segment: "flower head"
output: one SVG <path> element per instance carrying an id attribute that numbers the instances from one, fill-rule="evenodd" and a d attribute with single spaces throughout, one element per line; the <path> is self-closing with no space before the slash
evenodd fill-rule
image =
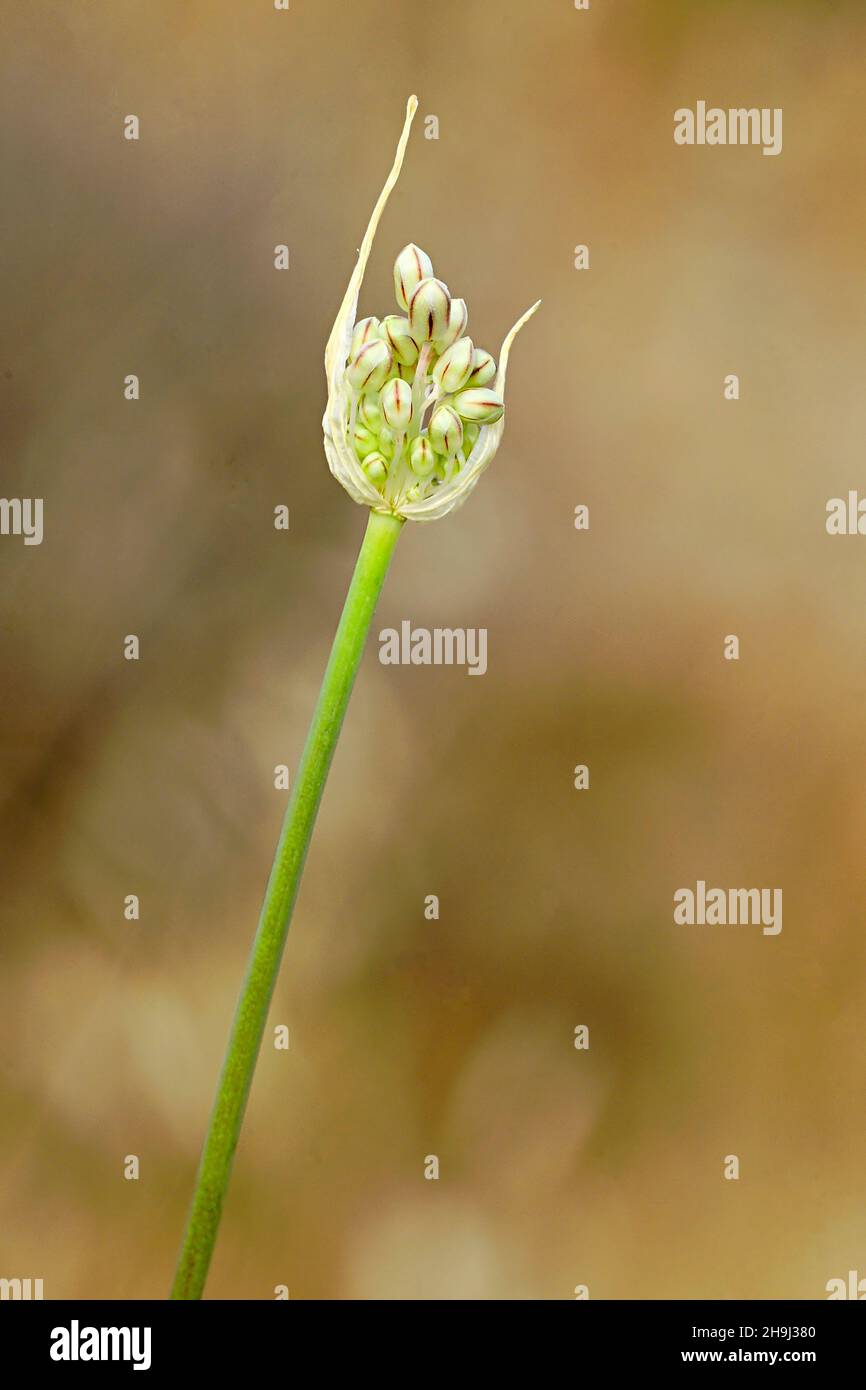
<path id="1" fill-rule="evenodd" d="M 379 220 L 398 177 L 418 102 L 412 95 L 392 167 L 370 219 L 353 272 L 324 354 L 329 398 L 323 420 L 325 451 L 331 471 L 356 502 L 414 521 L 436 520 L 463 503 L 496 453 L 504 428 L 504 393 L 509 350 L 518 331 L 539 306 L 537 302 L 517 322 L 503 341 L 498 368 L 491 354 L 467 338 L 468 310 L 463 299 L 452 298 L 446 284 L 436 276 L 431 258 L 412 242 L 402 249 L 394 264 L 395 297 L 399 313 L 355 321 L 360 290 Z"/>

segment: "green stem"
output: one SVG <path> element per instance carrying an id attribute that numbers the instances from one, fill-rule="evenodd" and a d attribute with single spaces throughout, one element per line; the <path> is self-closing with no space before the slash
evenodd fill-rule
<path id="1" fill-rule="evenodd" d="M 285 816 L 229 1039 L 203 1149 L 170 1298 L 192 1300 L 201 1298 L 218 1232 L 222 1209 L 265 1025 L 318 808 L 379 594 L 403 523 L 395 515 L 371 512 Z"/>

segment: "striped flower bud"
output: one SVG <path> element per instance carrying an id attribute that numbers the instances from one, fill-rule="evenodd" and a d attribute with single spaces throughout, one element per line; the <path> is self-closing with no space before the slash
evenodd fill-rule
<path id="1" fill-rule="evenodd" d="M 463 425 L 463 449 L 464 455 L 468 458 L 477 440 L 480 433 L 480 426 L 476 423 L 472 421 L 465 421 Z"/>
<path id="2" fill-rule="evenodd" d="M 386 460 L 390 463 L 394 458 L 396 446 L 396 432 L 392 430 L 387 426 L 383 426 L 379 433 L 378 440 L 379 451 Z"/>
<path id="3" fill-rule="evenodd" d="M 353 442 L 356 453 L 360 459 L 364 459 L 378 448 L 377 437 L 366 425 L 359 420 L 355 425 L 353 437 Z"/>
<path id="4" fill-rule="evenodd" d="M 352 336 L 349 357 L 350 361 L 355 358 L 366 343 L 380 335 L 380 321 L 375 317 L 368 317 L 359 321 L 356 325 Z"/>
<path id="5" fill-rule="evenodd" d="M 446 484 L 451 481 L 456 471 L 459 471 L 459 463 L 456 456 L 452 456 L 448 458 L 444 458 L 437 456 L 435 475 L 440 484 Z"/>
<path id="6" fill-rule="evenodd" d="M 463 391 L 454 398 L 453 405 L 454 409 L 462 419 L 482 424 L 490 424 L 500 419 L 504 411 L 504 403 L 501 397 L 489 387 L 482 388 L 470 388 Z"/>
<path id="7" fill-rule="evenodd" d="M 347 379 L 354 390 L 359 392 L 376 389 L 382 386 L 390 373 L 392 362 L 392 354 L 387 344 L 379 338 L 374 338 L 365 344 L 347 368 Z"/>
<path id="8" fill-rule="evenodd" d="M 428 436 L 424 435 L 416 438 L 412 443 L 409 458 L 410 466 L 413 473 L 420 478 L 425 478 L 431 475 L 436 465 L 436 454 Z"/>
<path id="9" fill-rule="evenodd" d="M 414 290 L 423 279 L 432 277 L 434 273 L 432 262 L 427 254 L 413 243 L 409 243 L 397 256 L 394 266 L 394 284 L 397 303 L 402 310 L 407 311 Z"/>
<path id="10" fill-rule="evenodd" d="M 362 396 L 359 407 L 359 420 L 376 434 L 381 427 L 384 419 L 381 406 L 379 392 L 368 392 Z"/>
<path id="11" fill-rule="evenodd" d="M 411 366 L 416 363 L 419 355 L 419 346 L 411 335 L 408 319 L 397 315 L 389 315 L 382 320 L 379 331 L 381 336 L 388 344 L 398 365 L 403 366 Z"/>
<path id="12" fill-rule="evenodd" d="M 463 435 L 462 420 L 451 406 L 442 404 L 434 410 L 430 420 L 429 431 L 430 440 L 437 452 L 449 458 L 456 454 L 462 443 Z"/>
<path id="13" fill-rule="evenodd" d="M 437 338 L 447 327 L 451 299 L 446 285 L 435 278 L 424 278 L 417 286 L 409 303 L 409 322 L 412 335 L 419 344 Z"/>
<path id="14" fill-rule="evenodd" d="M 362 466 L 364 472 L 376 488 L 383 484 L 388 476 L 388 470 L 387 463 L 381 453 L 373 452 L 363 461 Z"/>
<path id="15" fill-rule="evenodd" d="M 405 432 L 411 423 L 413 416 L 412 389 L 409 383 L 401 379 L 388 381 L 381 394 L 381 405 L 384 418 L 388 426 L 395 431 Z"/>
<path id="16" fill-rule="evenodd" d="M 472 341 L 469 337 L 462 337 L 445 350 L 436 362 L 431 374 L 433 379 L 444 393 L 450 394 L 459 391 L 466 383 L 471 371 L 474 349 Z"/>
<path id="17" fill-rule="evenodd" d="M 442 352 L 465 334 L 468 323 L 468 309 L 464 299 L 451 299 L 447 323 L 444 329 L 437 337 L 434 344 L 437 351 Z"/>
<path id="18" fill-rule="evenodd" d="M 496 375 L 496 364 L 491 354 L 484 349 L 474 348 L 471 371 L 465 386 L 470 387 L 481 387 L 486 386 L 494 380 Z"/>

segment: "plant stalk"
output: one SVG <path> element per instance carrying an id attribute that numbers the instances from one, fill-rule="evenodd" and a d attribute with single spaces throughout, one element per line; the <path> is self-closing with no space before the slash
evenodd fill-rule
<path id="1" fill-rule="evenodd" d="M 403 522 L 396 516 L 371 511 L 285 815 L 227 1046 L 199 1166 L 171 1295 L 176 1301 L 201 1299 L 218 1232 L 222 1210 L 249 1093 L 315 820 L 375 608 Z"/>

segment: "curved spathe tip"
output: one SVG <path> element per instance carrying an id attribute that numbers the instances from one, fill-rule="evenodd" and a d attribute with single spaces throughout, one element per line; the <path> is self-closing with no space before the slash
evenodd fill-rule
<path id="1" fill-rule="evenodd" d="M 475 446 L 465 466 L 453 480 L 425 499 L 401 506 L 401 515 L 406 519 L 420 522 L 439 519 L 463 504 L 477 484 L 482 474 L 492 461 L 498 449 L 505 428 L 505 414 L 493 424 L 482 428 Z M 495 388 L 504 397 L 506 374 L 511 347 L 518 333 L 540 306 L 540 299 L 522 315 L 508 332 L 502 344 Z"/>
<path id="2" fill-rule="evenodd" d="M 535 313 L 539 307 L 542 301 L 539 299 L 519 318 L 506 335 L 500 351 L 499 364 L 496 380 L 496 389 L 501 395 L 504 390 L 509 356 L 512 344 L 518 333 Z"/>
<path id="3" fill-rule="evenodd" d="M 358 257 L 325 349 L 325 363 L 328 391 L 328 400 L 323 421 L 326 457 L 331 471 L 357 502 L 373 506 L 382 499 L 363 472 L 346 437 L 347 395 L 345 385 L 345 365 L 354 327 L 360 289 L 376 231 L 391 192 L 400 174 L 413 120 L 418 108 L 418 98 L 413 94 L 408 98 L 403 128 L 397 146 L 393 163 L 372 213 L 358 253 Z"/>

